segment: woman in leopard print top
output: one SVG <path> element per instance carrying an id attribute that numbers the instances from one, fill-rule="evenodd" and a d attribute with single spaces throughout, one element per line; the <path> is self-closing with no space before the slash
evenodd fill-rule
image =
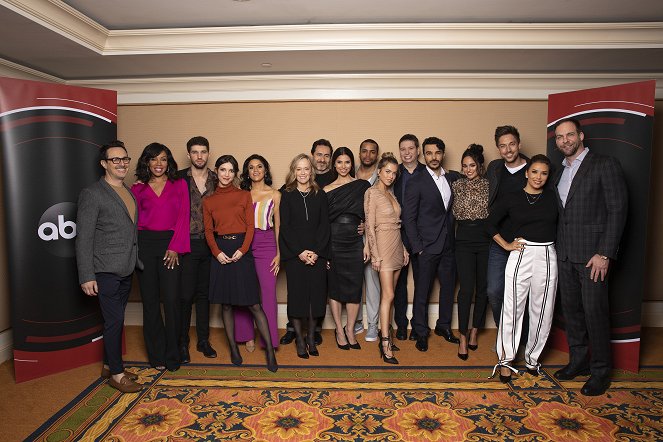
<path id="1" fill-rule="evenodd" d="M 458 311 L 460 338 L 458 357 L 462 360 L 468 360 L 468 348 L 475 351 L 478 347 L 477 338 L 478 330 L 484 326 L 487 298 L 487 268 L 490 239 L 485 228 L 485 222 L 488 215 L 488 203 L 489 187 L 488 180 L 482 177 L 484 170 L 483 146 L 472 143 L 462 155 L 461 167 L 465 178 L 452 182 L 453 202 L 453 213 L 458 222 L 456 233 L 456 259 L 459 278 Z M 476 285 L 476 291 L 472 327 L 468 334 L 468 325 L 472 298 Z"/>

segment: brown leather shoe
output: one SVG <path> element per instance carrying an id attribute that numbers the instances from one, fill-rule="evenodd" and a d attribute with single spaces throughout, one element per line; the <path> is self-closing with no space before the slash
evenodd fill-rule
<path id="1" fill-rule="evenodd" d="M 143 389 L 141 385 L 133 381 L 126 375 L 121 378 L 119 382 L 115 381 L 112 377 L 108 379 L 108 384 L 112 387 L 118 390 L 123 393 L 134 393 L 138 392 Z"/>
<path id="2" fill-rule="evenodd" d="M 101 377 L 105 379 L 109 379 L 111 376 L 110 369 L 102 366 Z M 130 380 L 135 381 L 138 379 L 138 375 L 135 374 L 127 371 L 128 370 L 124 370 L 124 375 L 127 376 Z"/>

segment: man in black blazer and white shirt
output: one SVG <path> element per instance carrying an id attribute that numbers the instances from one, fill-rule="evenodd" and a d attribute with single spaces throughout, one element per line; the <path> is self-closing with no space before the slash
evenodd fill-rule
<path id="1" fill-rule="evenodd" d="M 442 167 L 445 149 L 444 141 L 436 137 L 428 137 L 422 144 L 427 169 L 412 177 L 405 191 L 403 214 L 403 221 L 411 249 L 411 253 L 418 255 L 418 271 L 415 275 L 415 285 L 412 323 L 416 338 L 416 348 L 421 351 L 427 351 L 429 330 L 428 323 L 428 301 L 433 280 L 437 276 L 440 283 L 439 315 L 434 333 L 453 343 L 459 342 L 450 329 L 452 313 L 456 271 L 454 251 L 454 218 L 452 212 L 452 200 L 451 183 L 461 176 L 456 172 L 446 172 Z"/>
<path id="2" fill-rule="evenodd" d="M 580 391 L 583 395 L 594 396 L 603 394 L 610 385 L 611 358 L 608 283 L 607 275 L 611 260 L 616 259 L 620 240 L 627 217 L 627 189 L 621 165 L 615 158 L 589 151 L 584 145 L 584 134 L 578 121 L 570 118 L 559 121 L 555 127 L 555 139 L 557 147 L 564 155 L 563 167 L 555 174 L 554 182 L 557 192 L 560 212 L 556 245 L 559 270 L 559 285 L 562 308 L 566 323 L 566 331 L 570 354 L 569 364 L 554 374 L 557 379 L 569 380 L 581 375 L 592 374 Z"/>
<path id="3" fill-rule="evenodd" d="M 100 149 L 100 162 L 106 173 L 96 182 L 82 191 L 79 197 L 77 219 L 76 255 L 79 279 L 83 292 L 89 296 L 97 296 L 104 320 L 103 333 L 105 356 L 101 376 L 109 379 L 109 385 L 124 393 L 138 392 L 143 387 L 135 382 L 136 376 L 124 370 L 122 358 L 122 334 L 125 310 L 131 286 L 132 275 L 135 268 L 141 266 L 137 256 L 137 210 L 135 198 L 123 181 L 127 174 L 130 160 L 122 141 L 114 141 Z"/>

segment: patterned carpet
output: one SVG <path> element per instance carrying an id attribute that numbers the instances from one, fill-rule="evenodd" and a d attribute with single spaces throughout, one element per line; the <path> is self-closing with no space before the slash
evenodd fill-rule
<path id="1" fill-rule="evenodd" d="M 643 367 L 639 373 L 615 372 L 612 387 L 605 396 L 590 398 L 578 394 L 583 382 L 557 382 L 550 374 L 557 368 L 550 368 L 537 378 L 525 373 L 508 385 L 487 378 L 491 367 L 464 369 L 454 367 L 282 367 L 274 374 L 259 366 L 189 365 L 174 373 L 162 372 L 133 363 L 130 369 L 146 387 L 141 393 L 121 395 L 99 379 L 30 436 L 28 440 L 49 441 L 81 440 L 126 441 L 242 440 L 253 441 L 506 441 L 663 441 L 663 367 Z"/>

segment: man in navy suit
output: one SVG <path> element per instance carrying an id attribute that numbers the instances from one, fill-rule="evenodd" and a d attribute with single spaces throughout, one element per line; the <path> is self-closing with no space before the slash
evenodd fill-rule
<path id="1" fill-rule="evenodd" d="M 568 118 L 559 121 L 555 127 L 555 144 L 565 157 L 562 167 L 554 177 L 560 211 L 556 244 L 559 272 L 559 289 L 569 348 L 569 364 L 553 374 L 559 380 L 570 380 L 578 376 L 591 375 L 580 391 L 583 395 L 594 396 L 603 394 L 610 385 L 611 360 L 608 279 L 607 275 L 612 260 L 616 259 L 620 240 L 626 222 L 627 210 L 627 188 L 621 166 L 617 159 L 591 151 L 584 144 L 584 134 L 578 120 Z"/>
<path id="2" fill-rule="evenodd" d="M 403 212 L 403 221 L 413 255 L 418 255 L 418 271 L 415 275 L 415 285 L 412 323 L 416 339 L 416 348 L 421 351 L 427 351 L 429 330 L 428 323 L 428 302 L 433 281 L 436 275 L 440 283 L 439 315 L 434 333 L 453 343 L 459 342 L 450 329 L 455 283 L 456 268 L 454 252 L 454 219 L 451 208 L 453 199 L 450 184 L 461 176 L 456 172 L 447 173 L 442 167 L 445 150 L 445 143 L 437 137 L 429 137 L 422 142 L 426 169 L 412 178 L 405 191 L 405 198 Z"/>

